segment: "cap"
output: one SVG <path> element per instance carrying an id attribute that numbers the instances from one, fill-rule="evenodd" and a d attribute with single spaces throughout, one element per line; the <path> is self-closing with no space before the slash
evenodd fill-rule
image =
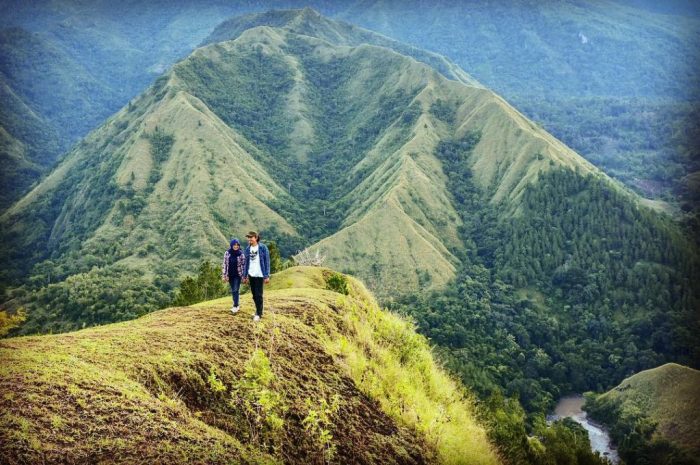
<path id="1" fill-rule="evenodd" d="M 258 238 L 258 233 L 255 231 L 249 231 L 246 235 L 247 238 L 254 237 Z"/>

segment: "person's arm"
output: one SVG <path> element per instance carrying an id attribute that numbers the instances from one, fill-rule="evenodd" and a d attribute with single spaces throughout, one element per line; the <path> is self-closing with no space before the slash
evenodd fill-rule
<path id="1" fill-rule="evenodd" d="M 222 280 L 224 281 L 228 281 L 228 251 L 226 251 L 224 255 L 224 259 L 222 265 Z"/>
<path id="2" fill-rule="evenodd" d="M 270 255 L 269 250 L 266 245 L 264 249 L 266 255 L 265 268 L 263 271 L 264 281 L 266 283 L 268 283 L 270 278 Z"/>
<path id="3" fill-rule="evenodd" d="M 249 257 L 249 245 L 244 251 L 243 255 L 244 257 L 244 265 L 243 267 L 244 271 L 242 276 L 243 282 L 247 284 L 248 282 Z"/>
<path id="4" fill-rule="evenodd" d="M 237 270 L 241 277 L 244 277 L 245 266 L 246 262 L 246 258 L 244 253 L 242 253 L 239 257 L 240 264 L 237 260 L 237 262 L 238 270 Z"/>

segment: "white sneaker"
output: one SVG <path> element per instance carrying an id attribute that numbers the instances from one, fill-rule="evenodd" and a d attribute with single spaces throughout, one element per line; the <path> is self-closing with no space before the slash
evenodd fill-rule
<path id="1" fill-rule="evenodd" d="M 233 314 L 237 313 L 240 309 L 240 308 L 235 306 L 231 308 L 231 313 Z"/>
<path id="2" fill-rule="evenodd" d="M 253 321 L 255 322 L 259 321 L 261 318 L 260 316 L 256 314 L 255 316 L 254 314 Z"/>

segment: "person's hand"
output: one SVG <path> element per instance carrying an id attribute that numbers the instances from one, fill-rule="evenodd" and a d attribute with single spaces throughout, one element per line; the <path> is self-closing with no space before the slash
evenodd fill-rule
<path id="1" fill-rule="evenodd" d="M 224 277 L 221 279 L 225 282 L 228 282 L 229 280 L 229 278 L 228 277 Z"/>
<path id="2" fill-rule="evenodd" d="M 269 283 L 270 279 L 269 277 L 265 278 L 264 279 L 264 283 L 267 284 Z"/>

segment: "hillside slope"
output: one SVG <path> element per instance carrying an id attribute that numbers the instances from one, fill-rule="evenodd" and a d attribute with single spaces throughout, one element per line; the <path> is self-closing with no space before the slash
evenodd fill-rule
<path id="1" fill-rule="evenodd" d="M 690 452 L 696 458 L 700 452 L 700 387 L 700 371 L 673 363 L 669 363 L 659 367 L 638 373 L 622 381 L 618 386 L 594 399 L 589 400 L 586 407 L 595 417 L 604 421 L 612 427 L 614 432 L 619 435 L 633 435 L 633 431 L 627 430 L 633 422 L 638 433 L 651 439 L 664 439 Z M 628 437 L 625 442 L 632 446 L 632 454 L 635 446 L 642 450 L 641 443 L 635 445 L 634 440 L 639 438 Z"/>
<path id="2" fill-rule="evenodd" d="M 144 463 L 328 463 L 439 463 L 491 464 L 500 462 L 480 425 L 474 419 L 473 407 L 460 388 L 437 367 L 425 339 L 415 333 L 409 323 L 380 310 L 360 282 L 348 277 L 348 296 L 326 289 L 330 269 L 295 267 L 275 275 L 266 293 L 266 314 L 258 325 L 250 321 L 252 303 L 248 294 L 242 297 L 242 313 L 230 315 L 228 298 L 187 307 L 165 309 L 132 321 L 60 335 L 7 339 L 0 341 L 0 406 L 0 460 L 4 463 Z"/>

